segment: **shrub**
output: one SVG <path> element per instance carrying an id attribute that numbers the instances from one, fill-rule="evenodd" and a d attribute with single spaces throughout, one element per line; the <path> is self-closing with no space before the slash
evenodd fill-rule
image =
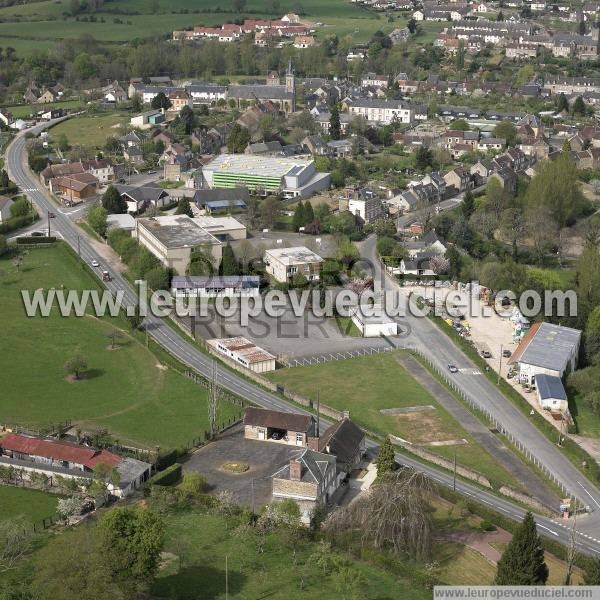
<path id="1" fill-rule="evenodd" d="M 182 467 L 180 463 L 175 463 L 161 471 L 160 471 L 150 478 L 148 482 L 151 485 L 169 486 L 177 483 L 180 481 L 182 473 Z"/>
<path id="2" fill-rule="evenodd" d="M 484 531 L 493 532 L 491 531 L 496 531 L 496 527 L 491 521 L 487 520 L 483 520 L 480 524 L 480 528 Z"/>
<path id="3" fill-rule="evenodd" d="M 17 245 L 28 245 L 43 244 L 47 244 L 56 242 L 56 238 L 52 236 L 51 237 L 43 236 L 39 236 L 29 237 L 24 236 L 17 238 Z"/>

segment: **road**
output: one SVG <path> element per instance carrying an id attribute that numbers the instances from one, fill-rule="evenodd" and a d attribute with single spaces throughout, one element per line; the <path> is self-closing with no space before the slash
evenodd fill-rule
<path id="1" fill-rule="evenodd" d="M 52 228 L 60 233 L 68 244 L 80 253 L 80 258 L 89 264 L 96 259 L 111 275 L 112 281 L 105 283 L 111 293 L 124 292 L 124 301 L 129 305 L 137 305 L 137 296 L 133 289 L 114 266 L 108 264 L 97 254 L 84 231 L 78 228 L 67 215 L 59 211 L 47 194 L 42 185 L 27 166 L 26 138 L 21 134 L 16 137 L 7 149 L 5 157 L 5 164 L 11 178 L 27 195 L 43 215 L 52 212 L 57 216 L 52 221 Z M 150 315 L 145 322 L 150 336 L 168 351 L 191 369 L 205 376 L 211 377 L 213 360 L 159 318 Z M 222 387 L 258 406 L 288 412 L 304 412 L 296 406 L 250 383 L 242 377 L 217 365 L 217 378 Z M 457 491 L 486 505 L 513 519 L 521 519 L 524 513 L 522 508 L 506 499 L 500 498 L 471 484 L 459 480 L 455 482 Z M 600 555 L 600 510 L 578 519 L 577 545 L 583 553 Z M 454 362 L 460 359 L 459 352 L 444 335 L 417 325 L 415 336 L 422 345 L 434 348 L 440 345 L 440 361 L 445 362 L 450 355 Z M 435 481 L 449 487 L 453 485 L 453 475 L 402 454 L 397 454 L 399 462 L 422 472 Z M 561 523 L 538 515 L 537 520 L 540 533 L 552 539 L 568 543 L 571 531 Z M 469 386 L 476 395 L 482 385 L 484 394 L 489 394 L 491 400 L 507 410 L 510 405 L 507 400 L 485 387 L 485 382 L 474 379 Z M 577 474 L 572 465 L 564 465 L 562 456 L 555 450 L 556 457 L 570 482 L 580 478 L 597 499 L 597 490 Z M 526 430 L 545 451 L 549 451 L 539 439 L 540 435 L 537 431 Z M 37 133 L 52 123 L 46 123 L 27 131 Z M 368 448 L 370 452 L 376 452 L 377 444 L 369 439 Z M 595 505 L 600 509 L 600 502 Z"/>

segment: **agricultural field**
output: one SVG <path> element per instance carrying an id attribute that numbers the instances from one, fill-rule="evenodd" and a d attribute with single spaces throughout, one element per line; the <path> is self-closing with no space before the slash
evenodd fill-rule
<path id="1" fill-rule="evenodd" d="M 128 123 L 131 115 L 119 112 L 111 112 L 106 114 L 77 116 L 62 122 L 55 126 L 50 131 L 51 138 L 55 139 L 64 134 L 71 146 L 78 145 L 93 149 L 102 148 L 105 142 L 108 137 L 120 135 L 120 127 Z"/>
<path id="2" fill-rule="evenodd" d="M 10 111 L 15 118 L 23 118 L 27 117 L 31 114 L 40 110 L 61 109 L 59 108 L 68 109 L 77 109 L 83 107 L 83 103 L 79 100 L 67 100 L 65 101 L 57 102 L 39 105 L 28 105 L 26 104 L 10 106 L 6 107 L 6 110 Z"/>
<path id="3" fill-rule="evenodd" d="M 28 521 L 32 523 L 38 524 L 44 519 L 54 516 L 59 496 L 41 491 L 4 485 L 0 485 L 0 521 L 7 519 L 13 519 L 19 517 L 23 517 Z"/>
<path id="4" fill-rule="evenodd" d="M 291 0 L 284 0 L 277 15 L 265 11 L 264 3 L 255 0 L 248 0 L 245 13 L 228 12 L 228 2 L 215 11 L 215 5 L 207 0 L 160 0 L 157 12 L 153 13 L 149 3 L 142 0 L 110 2 L 94 14 L 95 22 L 87 21 L 88 14 L 83 13 L 76 18 L 70 14 L 70 2 L 66 0 L 43 0 L 45 1 L 0 8 L 0 32 L 0 45 L 14 47 L 18 53 L 30 54 L 36 50 L 49 48 L 55 41 L 89 35 L 102 42 L 119 43 L 152 36 L 169 36 L 172 31 L 194 25 L 212 26 L 243 18 L 274 18 L 297 8 L 297 3 Z M 369 11 L 346 0 L 309 0 L 301 3 L 304 12 L 303 19 L 308 22 L 323 23 L 317 29 L 317 36 L 336 34 L 341 37 L 350 36 L 357 42 L 366 42 L 377 29 L 388 31 L 405 25 L 407 17 L 394 14 L 390 23 L 386 15 Z"/>
<path id="5" fill-rule="evenodd" d="M 437 402 L 396 360 L 396 352 L 280 370 L 269 374 L 269 379 L 295 392 L 315 399 L 317 392 L 324 403 L 339 410 L 349 410 L 352 419 L 366 428 L 380 434 L 392 434 L 413 443 L 424 444 L 427 450 L 451 460 L 456 452 L 457 463 L 473 469 L 495 481 L 518 487 L 511 475 L 488 454 Z M 380 412 L 384 410 L 433 405 L 433 410 L 392 414 Z M 442 440 L 458 440 L 467 439 L 467 444 L 436 446 L 428 444 Z"/>
<path id="6" fill-rule="evenodd" d="M 3 347 L 10 348 L 11 359 L 7 356 L 0 374 L 0 387 L 3 391 L 0 418 L 0 423 L 14 423 L 40 427 L 69 419 L 85 428 L 106 428 L 119 441 L 152 448 L 158 445 L 164 448 L 184 446 L 208 428 L 207 397 L 204 389 L 165 365 L 144 345 L 130 335 L 124 319 L 97 318 L 91 315 L 63 318 L 55 308 L 47 319 L 40 316 L 29 318 L 24 313 L 20 291 L 53 288 L 69 290 L 97 289 L 97 283 L 78 259 L 66 246 L 60 244 L 52 248 L 30 250 L 18 271 L 10 259 L 0 258 L 0 304 L 3 309 L 0 314 L 0 323 L 3 333 Z M 88 370 L 80 381 L 71 382 L 64 376 L 64 362 L 79 353 L 87 360 Z M 221 406 L 222 421 L 239 414 L 239 409 L 224 401 Z M 120 333 L 116 349 L 112 349 L 109 336 L 116 328 Z"/>

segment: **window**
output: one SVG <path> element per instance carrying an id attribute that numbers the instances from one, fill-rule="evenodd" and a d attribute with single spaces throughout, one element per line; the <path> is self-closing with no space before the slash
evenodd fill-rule
<path id="1" fill-rule="evenodd" d="M 301 433 L 296 433 L 296 445 L 302 445 L 303 441 L 303 434 Z"/>

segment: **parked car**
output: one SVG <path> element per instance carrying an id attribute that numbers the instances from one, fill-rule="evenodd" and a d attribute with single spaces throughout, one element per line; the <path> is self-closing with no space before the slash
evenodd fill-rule
<path id="1" fill-rule="evenodd" d="M 95 260 L 95 259 L 91 261 L 91 266 L 95 268 L 99 267 L 100 266 L 98 262 L 98 261 Z"/>
<path id="2" fill-rule="evenodd" d="M 489 351 L 485 350 L 481 352 L 481 355 L 485 358 L 492 358 L 492 353 Z"/>
<path id="3" fill-rule="evenodd" d="M 32 238 L 33 237 L 41 237 L 46 236 L 46 233 L 41 231 L 35 231 L 31 233 Z"/>
<path id="4" fill-rule="evenodd" d="M 108 282 L 110 282 L 112 279 L 110 273 L 107 271 L 103 271 L 102 274 L 102 280 Z"/>
<path id="5" fill-rule="evenodd" d="M 452 373 L 456 373 L 458 372 L 458 368 L 453 364 L 448 364 L 448 370 Z"/>
<path id="6" fill-rule="evenodd" d="M 282 435 L 281 433 L 276 431 L 272 433 L 271 438 L 274 440 L 278 440 L 282 439 Z"/>
<path id="7" fill-rule="evenodd" d="M 511 355 L 512 354 L 510 350 L 506 349 L 504 349 L 502 354 L 504 358 L 509 358 Z"/>

